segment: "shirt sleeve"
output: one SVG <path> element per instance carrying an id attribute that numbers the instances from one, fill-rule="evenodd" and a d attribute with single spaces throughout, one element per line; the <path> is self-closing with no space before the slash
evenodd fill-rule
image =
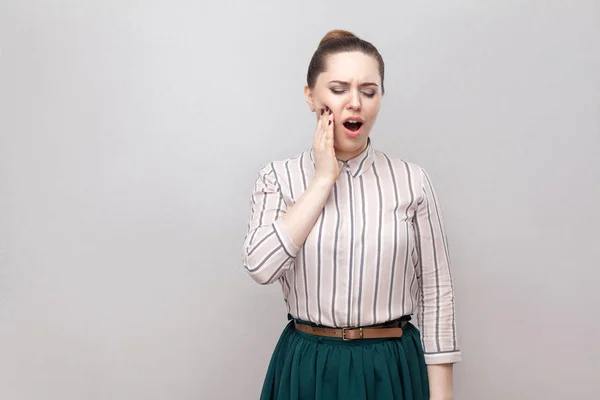
<path id="1" fill-rule="evenodd" d="M 425 171 L 421 168 L 421 184 L 422 192 L 415 215 L 415 227 L 417 239 L 416 245 L 418 254 L 417 275 L 421 297 L 418 311 L 421 328 L 422 341 L 426 364 L 435 364 L 454 363 L 460 361 L 462 357 L 457 342 L 454 303 L 454 296 L 447 240 L 440 207 L 435 190 L 429 177 Z"/>
<path id="2" fill-rule="evenodd" d="M 273 164 L 273 162 L 259 171 L 259 176 L 255 183 L 251 203 L 251 214 L 247 232 L 243 245 L 243 261 L 245 269 L 254 280 L 261 284 L 269 284 L 274 282 L 293 266 L 294 261 L 300 249 L 293 241 L 282 223 L 281 217 L 286 211 L 286 206 Z"/>

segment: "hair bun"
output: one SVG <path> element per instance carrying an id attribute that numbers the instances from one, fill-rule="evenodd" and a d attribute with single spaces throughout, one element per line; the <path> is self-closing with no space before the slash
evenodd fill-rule
<path id="1" fill-rule="evenodd" d="M 344 38 L 356 38 L 358 37 L 351 32 L 344 30 L 331 30 L 322 38 L 319 44 L 319 47 L 323 46 L 324 44 L 333 40 L 343 39 Z"/>

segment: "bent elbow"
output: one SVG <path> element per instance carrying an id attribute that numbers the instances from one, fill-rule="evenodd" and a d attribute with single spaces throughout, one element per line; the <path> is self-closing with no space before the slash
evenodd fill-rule
<path id="1" fill-rule="evenodd" d="M 261 285 L 267 285 L 271 284 L 275 281 L 277 281 L 275 279 L 271 279 L 271 277 L 261 271 L 254 271 L 254 272 L 247 268 L 246 267 L 246 271 L 251 278 L 257 283 Z"/>
<path id="2" fill-rule="evenodd" d="M 278 280 L 281 275 L 287 271 L 292 266 L 294 259 L 287 256 L 284 258 L 280 256 L 267 260 L 264 259 L 258 260 L 246 253 L 244 255 L 244 267 L 249 276 L 256 282 L 262 285 L 268 285 Z"/>

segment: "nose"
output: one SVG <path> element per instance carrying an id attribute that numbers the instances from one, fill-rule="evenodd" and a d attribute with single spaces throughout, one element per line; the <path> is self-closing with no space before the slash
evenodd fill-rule
<path id="1" fill-rule="evenodd" d="M 351 90 L 351 96 L 348 103 L 348 109 L 356 110 L 360 110 L 361 106 L 361 102 L 359 93 L 355 90 Z"/>

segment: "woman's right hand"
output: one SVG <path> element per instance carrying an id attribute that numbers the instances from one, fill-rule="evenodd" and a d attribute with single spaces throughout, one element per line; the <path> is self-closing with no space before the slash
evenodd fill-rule
<path id="1" fill-rule="evenodd" d="M 316 178 L 332 184 L 337 180 L 340 172 L 340 167 L 335 153 L 333 128 L 334 126 L 334 117 L 332 111 L 327 107 L 319 111 L 321 114 L 318 119 L 316 131 L 314 136 L 313 149 L 316 173 Z"/>
<path id="2" fill-rule="evenodd" d="M 320 113 L 314 138 L 313 149 L 313 155 L 316 172 L 315 177 L 293 205 L 289 206 L 281 218 L 285 228 L 296 245 L 301 247 L 308 237 L 331 195 L 333 186 L 340 173 L 340 167 L 334 150 L 333 115 L 327 107 L 326 109 L 317 111 Z"/>

